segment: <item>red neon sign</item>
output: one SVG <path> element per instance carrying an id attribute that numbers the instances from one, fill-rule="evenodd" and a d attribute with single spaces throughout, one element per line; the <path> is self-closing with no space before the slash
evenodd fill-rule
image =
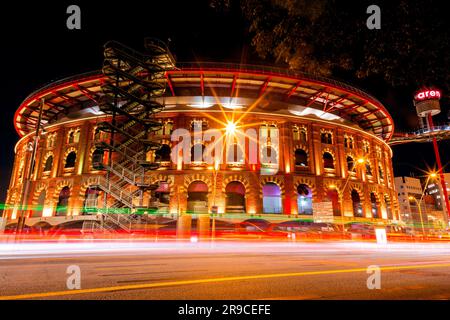
<path id="1" fill-rule="evenodd" d="M 436 99 L 440 99 L 441 95 L 441 92 L 438 90 L 425 90 L 417 93 L 414 98 L 416 100 L 421 100 Z"/>

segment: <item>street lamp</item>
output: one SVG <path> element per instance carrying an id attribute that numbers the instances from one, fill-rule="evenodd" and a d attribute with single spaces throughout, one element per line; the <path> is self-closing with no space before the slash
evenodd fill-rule
<path id="1" fill-rule="evenodd" d="M 213 207 L 212 214 L 213 218 L 212 225 L 212 238 L 214 241 L 215 237 L 215 217 L 217 213 L 216 200 L 216 191 L 217 175 L 219 170 L 219 166 L 220 164 L 217 158 L 215 161 L 214 166 L 210 167 L 210 170 L 214 171 L 213 172 Z"/>
<path id="2" fill-rule="evenodd" d="M 227 134 L 234 134 L 236 130 L 236 123 L 232 122 L 233 121 L 228 121 L 228 122 L 225 129 Z"/>
<path id="3" fill-rule="evenodd" d="M 423 220 L 421 207 L 420 204 L 422 199 L 419 200 L 419 201 L 414 197 L 413 196 L 409 196 L 408 198 L 410 201 L 414 201 L 417 205 L 418 206 L 419 214 L 421 222 L 422 232 L 422 233 L 425 238 L 425 231 L 424 224 Z"/>
<path id="4" fill-rule="evenodd" d="M 38 120 L 36 125 L 36 129 L 33 141 L 29 151 L 31 151 L 31 155 L 28 167 L 28 170 L 23 187 L 21 202 L 20 212 L 17 224 L 16 231 L 16 235 L 22 233 L 25 223 L 26 216 L 25 214 L 28 204 L 27 205 L 29 195 L 29 191 L 31 178 L 34 171 L 35 165 L 35 161 L 39 138 L 40 132 L 42 125 L 41 123 L 44 104 L 44 98 L 42 98 L 40 104 Z"/>

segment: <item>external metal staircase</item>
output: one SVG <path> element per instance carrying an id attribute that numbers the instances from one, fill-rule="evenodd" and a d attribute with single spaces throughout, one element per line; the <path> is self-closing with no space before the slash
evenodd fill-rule
<path id="1" fill-rule="evenodd" d="M 158 163 L 147 158 L 147 153 L 159 150 L 161 144 L 154 134 L 163 125 L 154 118 L 155 114 L 162 111 L 165 105 L 157 100 L 164 95 L 166 87 L 165 80 L 165 72 L 175 68 L 175 61 L 167 47 L 163 42 L 155 39 L 145 39 L 146 54 L 141 53 L 114 41 L 106 43 L 104 49 L 104 62 L 102 71 L 107 79 L 102 87 L 104 95 L 99 103 L 100 110 L 111 117 L 107 120 L 97 124 L 97 130 L 105 132 L 108 138 L 95 141 L 95 147 L 99 150 L 108 152 L 108 161 L 94 161 L 93 167 L 107 171 L 105 176 L 97 176 L 96 187 L 105 193 L 103 215 L 103 225 L 114 225 L 131 232 L 137 219 L 135 214 L 140 210 L 148 210 L 151 206 L 151 202 L 144 199 L 144 192 L 157 189 L 159 185 L 151 184 L 145 173 L 158 168 Z M 113 206 L 108 205 L 107 196 L 114 198 Z"/>

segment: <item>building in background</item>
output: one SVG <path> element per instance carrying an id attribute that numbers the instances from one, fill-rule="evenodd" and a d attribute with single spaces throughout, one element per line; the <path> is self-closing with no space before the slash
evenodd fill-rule
<path id="1" fill-rule="evenodd" d="M 439 176 L 434 180 L 429 182 L 426 190 L 427 194 L 431 196 L 433 200 L 432 200 L 434 207 L 434 211 L 433 215 L 435 220 L 440 220 L 444 221 L 448 224 L 448 217 L 447 212 L 445 208 L 445 202 L 443 201 L 444 197 L 444 193 L 442 189 L 442 186 L 439 180 Z M 449 184 L 450 178 L 450 173 L 445 173 L 444 178 L 446 182 L 447 191 L 450 192 L 450 188 Z"/>
<path id="2" fill-rule="evenodd" d="M 421 224 L 418 205 L 416 201 L 412 200 L 411 197 L 415 198 L 418 202 L 422 198 L 423 192 L 421 181 L 420 179 L 411 177 L 406 177 L 394 177 L 395 186 L 397 193 L 399 203 L 399 207 L 400 217 L 401 221 L 407 224 Z M 422 202 L 422 209 L 424 209 Z"/>
<path id="3" fill-rule="evenodd" d="M 421 179 L 413 177 L 395 177 L 394 180 L 398 198 L 399 200 L 399 209 L 401 221 L 409 225 L 420 226 L 422 222 L 420 215 L 422 212 L 423 223 L 429 228 L 440 228 L 446 225 L 446 212 L 443 207 L 442 198 L 442 192 L 439 187 L 441 185 L 431 180 Z"/>

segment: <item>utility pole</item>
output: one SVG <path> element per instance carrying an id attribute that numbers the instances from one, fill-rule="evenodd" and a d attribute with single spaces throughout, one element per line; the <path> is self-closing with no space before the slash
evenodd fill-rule
<path id="1" fill-rule="evenodd" d="M 447 212 L 446 219 L 448 225 L 450 214 L 450 206 L 447 189 L 443 169 L 436 137 L 433 133 L 434 129 L 434 126 L 432 117 L 440 113 L 441 111 L 440 105 L 439 101 L 441 96 L 441 91 L 434 89 L 425 89 L 417 92 L 414 96 L 414 104 L 416 109 L 417 115 L 421 118 L 426 121 L 426 125 L 431 137 L 432 142 L 436 160 L 438 168 L 438 173 L 440 180 L 444 197 L 444 206 Z"/>
<path id="2" fill-rule="evenodd" d="M 42 97 L 39 112 L 38 121 L 36 127 L 33 143 L 32 145 L 31 156 L 28 167 L 28 171 L 23 186 L 21 201 L 20 212 L 19 216 L 16 230 L 16 234 L 21 234 L 25 225 L 26 213 L 28 206 L 29 191 L 31 178 L 34 171 L 36 154 L 41 126 L 42 115 L 44 103 L 44 99 Z"/>

